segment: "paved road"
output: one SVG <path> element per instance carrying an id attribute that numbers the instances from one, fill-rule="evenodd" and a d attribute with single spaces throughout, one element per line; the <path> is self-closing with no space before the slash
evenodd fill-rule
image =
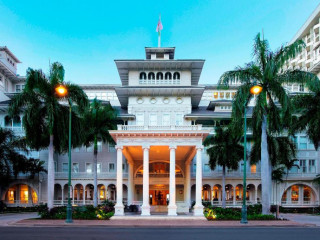
<path id="1" fill-rule="evenodd" d="M 155 240 L 210 240 L 260 240 L 280 239 L 283 240 L 319 239 L 320 233 L 320 228 L 279 228 L 249 228 L 245 227 L 237 228 L 192 228 L 118 228 L 96 227 L 59 227 L 0 227 L 0 236 L 1 240 L 14 239 L 34 240 L 43 239 L 47 240 L 56 239 L 62 240 L 66 239 L 87 240 L 93 239 L 116 240 L 146 240 L 150 239 Z"/>
<path id="2" fill-rule="evenodd" d="M 37 218 L 38 216 L 38 214 L 36 213 L 10 213 L 6 214 L 0 214 L 0 226 L 7 226 L 7 225 L 24 219 Z"/>
<path id="3" fill-rule="evenodd" d="M 282 212 L 281 216 L 289 220 L 300 223 L 305 224 L 313 224 L 317 226 L 320 226 L 320 215 L 301 214 L 283 214 Z"/>

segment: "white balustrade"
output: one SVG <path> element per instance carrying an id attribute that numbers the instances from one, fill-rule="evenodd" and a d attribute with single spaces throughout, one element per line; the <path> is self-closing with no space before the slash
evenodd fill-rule
<path id="1" fill-rule="evenodd" d="M 184 130 L 195 131 L 202 130 L 202 125 L 161 125 L 155 125 L 151 126 L 145 125 L 146 126 L 136 125 L 118 125 L 117 128 L 118 130 L 123 131 L 131 131 L 150 130 Z"/>

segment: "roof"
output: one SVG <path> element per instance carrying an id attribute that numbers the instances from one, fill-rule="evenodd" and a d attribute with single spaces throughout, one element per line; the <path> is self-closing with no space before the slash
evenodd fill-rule
<path id="1" fill-rule="evenodd" d="M 0 51 L 5 51 L 10 57 L 14 59 L 15 62 L 20 63 L 22 62 L 6 47 L 8 46 L 6 46 L 1 47 L 0 45 Z"/>
<path id="2" fill-rule="evenodd" d="M 195 118 L 200 119 L 198 118 L 206 119 L 225 118 L 231 118 L 231 111 L 227 112 L 220 112 L 209 110 L 208 109 L 206 106 L 199 106 L 198 108 L 192 109 L 192 113 L 191 114 L 187 114 L 186 113 L 185 118 Z M 247 110 L 247 117 L 251 117 L 253 108 L 252 107 L 248 107 Z"/>
<path id="3" fill-rule="evenodd" d="M 191 96 L 191 103 L 193 108 L 198 106 L 205 88 L 196 86 L 139 86 L 141 87 L 135 86 L 126 86 L 124 87 L 115 88 L 116 93 L 118 97 L 121 107 L 126 108 L 128 105 L 128 100 L 129 96 L 184 96 Z"/>
<path id="4" fill-rule="evenodd" d="M 309 33 L 309 29 L 314 25 L 317 23 L 319 23 L 320 13 L 320 4 L 319 4 L 306 21 L 301 27 L 289 43 L 290 45 L 298 39 L 300 39 Z"/>
<path id="5" fill-rule="evenodd" d="M 198 85 L 199 80 L 205 60 L 201 59 L 189 59 L 167 60 L 146 60 L 142 59 L 130 60 L 124 60 L 120 59 L 118 60 L 114 60 L 116 64 L 122 84 L 123 86 L 127 86 L 129 77 L 129 71 L 146 71 L 169 70 L 167 71 L 181 70 L 179 71 L 187 70 L 191 71 L 191 85 Z"/>

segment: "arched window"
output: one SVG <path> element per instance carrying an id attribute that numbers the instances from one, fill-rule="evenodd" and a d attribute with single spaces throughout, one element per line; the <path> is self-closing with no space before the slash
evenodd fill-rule
<path id="1" fill-rule="evenodd" d="M 140 78 L 141 80 L 145 80 L 147 77 L 145 72 L 141 72 L 140 74 Z"/>
<path id="2" fill-rule="evenodd" d="M 171 80 L 172 78 L 172 74 L 170 72 L 166 72 L 165 75 L 165 80 Z"/>
<path id="3" fill-rule="evenodd" d="M 156 76 L 156 79 L 159 80 L 163 80 L 163 73 L 162 72 L 158 72 Z"/>
<path id="4" fill-rule="evenodd" d="M 154 80 L 155 78 L 155 74 L 153 72 L 149 72 L 148 74 L 148 78 L 150 81 L 150 79 Z"/>
<path id="5" fill-rule="evenodd" d="M 176 79 L 180 79 L 180 73 L 176 72 L 173 74 L 173 79 L 176 80 Z"/>
<path id="6" fill-rule="evenodd" d="M 5 116 L 5 120 L 4 118 L 5 123 L 5 127 L 12 127 L 12 120 L 9 116 Z"/>
<path id="7" fill-rule="evenodd" d="M 15 116 L 13 119 L 13 127 L 21 127 L 21 121 L 20 116 Z"/>

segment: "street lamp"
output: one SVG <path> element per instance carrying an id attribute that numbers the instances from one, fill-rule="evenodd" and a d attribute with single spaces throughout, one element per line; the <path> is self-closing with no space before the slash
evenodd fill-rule
<path id="1" fill-rule="evenodd" d="M 247 219 L 247 215 L 246 196 L 246 192 L 247 188 L 246 183 L 246 173 L 247 147 L 247 139 L 246 135 L 247 129 L 247 119 L 246 112 L 247 106 L 246 108 L 247 102 L 247 100 L 244 104 L 244 154 L 243 179 L 243 201 L 241 213 L 241 219 L 240 223 L 244 224 L 248 223 Z M 260 94 L 263 88 L 259 85 L 253 85 L 250 89 L 250 93 L 254 95 L 256 95 Z"/>
<path id="2" fill-rule="evenodd" d="M 69 100 L 69 144 L 68 149 L 69 147 L 68 156 L 68 195 L 67 214 L 66 223 L 71 223 L 73 222 L 72 217 L 72 208 L 70 195 L 71 183 L 71 127 L 72 107 L 72 103 L 70 97 Z M 68 89 L 63 85 L 58 85 L 55 89 L 55 91 L 59 97 L 64 97 L 68 95 Z"/>

